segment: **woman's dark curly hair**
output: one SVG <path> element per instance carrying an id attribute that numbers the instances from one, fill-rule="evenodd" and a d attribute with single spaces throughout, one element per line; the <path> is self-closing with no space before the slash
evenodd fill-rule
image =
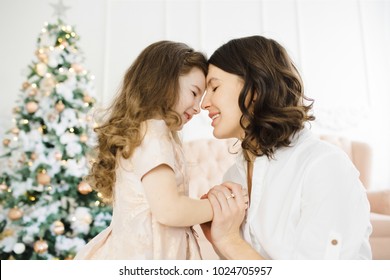
<path id="1" fill-rule="evenodd" d="M 187 74 L 194 68 L 198 68 L 207 76 L 207 59 L 204 54 L 195 51 L 184 43 L 168 41 L 160 41 L 150 45 L 144 49 L 128 69 L 124 76 L 122 85 L 111 105 L 105 112 L 105 117 L 103 121 L 95 130 L 98 140 L 95 150 L 95 161 L 86 179 L 107 201 L 111 201 L 113 197 L 113 190 L 116 178 L 117 155 L 127 159 L 132 155 L 135 148 L 139 146 L 143 138 L 142 123 L 148 119 L 161 118 L 166 122 L 171 131 L 175 131 L 180 126 L 182 121 L 180 115 L 173 109 L 179 99 L 179 77 Z"/>
<path id="2" fill-rule="evenodd" d="M 242 114 L 240 125 L 245 130 L 245 135 L 241 145 L 243 150 L 257 156 L 265 156 L 272 158 L 276 150 L 281 147 L 286 147 L 290 145 L 292 136 L 303 128 L 306 121 L 312 121 L 316 118 L 309 114 L 314 101 L 304 95 L 302 80 L 295 66 L 284 48 L 277 41 L 260 36 L 251 36 L 231 40 L 216 50 L 209 59 L 209 63 L 229 73 L 237 75 L 242 78 L 244 84 L 239 97 L 239 104 Z"/>

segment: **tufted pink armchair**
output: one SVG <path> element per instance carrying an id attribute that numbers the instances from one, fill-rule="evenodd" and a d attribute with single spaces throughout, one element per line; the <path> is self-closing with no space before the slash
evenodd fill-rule
<path id="1" fill-rule="evenodd" d="M 390 259 L 390 190 L 376 191 L 370 191 L 372 156 L 371 148 L 365 143 L 350 140 L 342 137 L 326 135 L 322 135 L 320 138 L 338 146 L 346 152 L 360 172 L 360 178 L 363 184 L 368 190 L 367 192 L 371 207 L 371 222 L 373 227 L 373 231 L 370 239 L 373 255 L 373 259 Z M 221 183 L 224 172 L 234 163 L 235 155 L 228 152 L 232 150 L 234 139 L 224 140 L 206 139 L 184 142 L 184 149 L 188 165 L 190 177 L 190 196 L 195 197 L 199 197 L 205 193 L 207 193 L 209 188 L 217 184 Z M 199 226 L 194 227 L 200 236 L 200 245 L 204 259 L 218 259 L 218 257 L 209 243 L 205 238 Z"/>

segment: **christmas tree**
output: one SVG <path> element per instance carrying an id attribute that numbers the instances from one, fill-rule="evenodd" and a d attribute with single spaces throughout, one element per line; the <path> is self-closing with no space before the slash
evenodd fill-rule
<path id="1" fill-rule="evenodd" d="M 28 68 L 29 73 L 21 88 L 17 104 L 13 111 L 14 115 L 14 123 L 6 133 L 2 145 L 2 155 L 0 169 L 0 259 L 71 259 L 81 247 L 110 223 L 111 217 L 111 208 L 103 203 L 100 197 L 83 178 L 88 174 L 90 155 L 90 147 L 94 146 L 95 140 L 93 132 L 94 123 L 91 114 L 96 101 L 93 77 L 82 65 L 83 56 L 76 44 L 79 38 L 72 26 L 67 25 L 59 18 L 55 23 L 45 24 L 38 38 L 34 59 Z"/>

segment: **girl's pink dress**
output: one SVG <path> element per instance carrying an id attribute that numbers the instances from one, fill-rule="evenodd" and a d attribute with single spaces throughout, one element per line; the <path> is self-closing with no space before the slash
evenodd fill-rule
<path id="1" fill-rule="evenodd" d="M 188 181 L 185 175 L 185 164 L 181 146 L 175 142 L 171 133 L 163 120 L 147 120 L 145 124 L 146 133 L 142 143 L 134 152 L 131 158 L 127 159 L 119 158 L 116 173 L 116 181 L 114 191 L 113 216 L 110 226 L 104 230 L 86 244 L 76 255 L 75 260 L 88 259 L 135 259 L 139 260 L 148 259 L 201 259 L 198 242 L 191 227 L 174 227 L 166 226 L 157 222 L 152 213 L 141 182 L 142 176 L 152 169 L 161 164 L 166 164 L 172 168 L 176 175 L 178 192 L 188 196 Z"/>

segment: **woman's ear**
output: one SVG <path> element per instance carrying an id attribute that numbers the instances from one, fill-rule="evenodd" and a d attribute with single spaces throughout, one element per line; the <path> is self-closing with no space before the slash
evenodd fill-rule
<path id="1" fill-rule="evenodd" d="M 256 93 L 258 92 L 249 92 L 246 97 L 246 99 L 245 103 L 247 108 L 249 108 L 256 102 L 258 94 Z"/>
<path id="2" fill-rule="evenodd" d="M 253 94 L 252 103 L 255 103 L 257 99 L 258 96 L 258 92 L 256 90 Z"/>

